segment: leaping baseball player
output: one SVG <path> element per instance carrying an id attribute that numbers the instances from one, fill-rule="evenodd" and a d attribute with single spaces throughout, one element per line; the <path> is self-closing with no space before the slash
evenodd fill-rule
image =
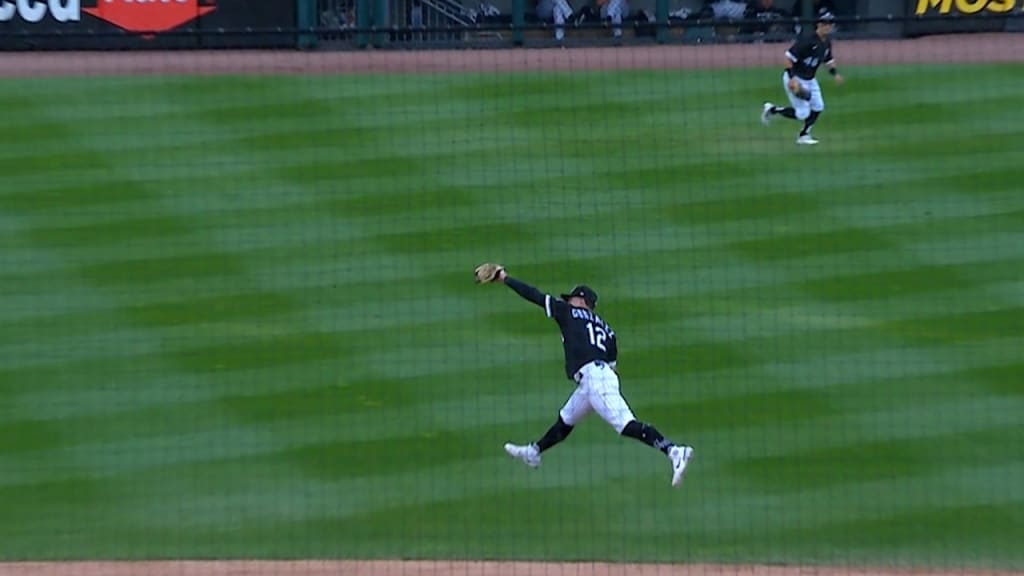
<path id="1" fill-rule="evenodd" d="M 824 12 L 817 17 L 815 35 L 798 39 L 786 52 L 786 66 L 783 76 L 784 89 L 792 106 L 786 107 L 777 106 L 770 102 L 764 102 L 760 120 L 767 126 L 773 116 L 777 115 L 804 122 L 796 142 L 801 145 L 813 145 L 819 142 L 811 134 L 811 130 L 824 109 L 824 102 L 816 74 L 821 63 L 826 64 L 837 85 L 842 85 L 843 77 L 839 74 L 832 49 L 830 37 L 834 29 L 834 16 L 829 12 Z"/>
<path id="2" fill-rule="evenodd" d="M 475 269 L 475 278 L 478 283 L 502 282 L 523 298 L 541 307 L 547 317 L 555 320 L 561 331 L 565 360 L 565 374 L 577 385 L 559 413 L 556 421 L 539 440 L 525 445 L 504 444 L 505 452 L 534 469 L 541 464 L 541 454 L 567 438 L 579 422 L 593 410 L 620 435 L 636 439 L 664 453 L 672 464 L 672 486 L 678 486 L 694 453 L 693 447 L 676 444 L 666 439 L 654 426 L 637 420 L 621 393 L 617 369 L 617 341 L 611 326 L 595 313 L 597 293 L 587 285 L 579 285 L 556 298 L 508 275 L 504 266 L 486 262 Z"/>

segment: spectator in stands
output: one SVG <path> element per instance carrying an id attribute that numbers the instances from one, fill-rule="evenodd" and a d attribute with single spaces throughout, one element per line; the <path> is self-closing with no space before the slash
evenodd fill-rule
<path id="1" fill-rule="evenodd" d="M 538 19 L 542 21 L 549 21 L 555 23 L 555 39 L 560 42 L 564 39 L 564 23 L 571 18 L 573 13 L 573 9 L 567 0 L 538 0 L 536 7 L 536 14 Z"/>
<path id="2" fill-rule="evenodd" d="M 777 34 L 790 34 L 794 31 L 790 21 L 793 15 L 775 5 L 775 0 L 754 0 L 753 4 L 749 6 L 744 16 L 744 20 L 757 21 L 757 23 L 746 26 L 744 33 L 759 36 Z"/>
<path id="3" fill-rule="evenodd" d="M 835 14 L 841 13 L 836 11 L 836 3 L 832 0 L 797 0 L 793 7 L 793 19 L 797 21 L 797 26 L 794 27 L 799 35 L 803 30 L 800 24 L 800 20 L 804 18 L 804 7 L 809 2 L 811 6 L 811 17 L 816 18 L 824 13 Z M 833 33 L 839 30 L 839 26 L 833 25 Z M 813 23 L 809 28 L 810 33 L 814 31 Z"/>
<path id="4" fill-rule="evenodd" d="M 700 19 L 712 18 L 716 20 L 742 20 L 748 7 L 747 2 L 739 0 L 705 0 L 700 12 Z"/>
<path id="5" fill-rule="evenodd" d="M 629 15 L 629 6 L 627 0 L 596 0 L 598 6 L 600 11 L 600 16 L 602 20 L 610 20 L 613 25 L 613 34 L 616 39 L 621 39 L 622 35 L 622 31 L 621 24 L 624 18 Z"/>
<path id="6" fill-rule="evenodd" d="M 837 14 L 833 0 L 796 0 L 792 8 L 792 14 L 795 19 L 804 19 L 804 7 L 810 2 L 811 10 L 811 17 L 816 18 L 820 15 L 827 12 L 833 14 Z M 811 29 L 815 28 L 812 24 Z"/>
<path id="7" fill-rule="evenodd" d="M 355 3 L 336 2 L 334 6 L 327 7 L 321 12 L 319 21 L 321 28 L 329 30 L 344 30 L 356 27 L 355 10 Z M 346 37 L 345 34 L 326 32 L 323 36 L 323 40 L 334 40 Z"/>

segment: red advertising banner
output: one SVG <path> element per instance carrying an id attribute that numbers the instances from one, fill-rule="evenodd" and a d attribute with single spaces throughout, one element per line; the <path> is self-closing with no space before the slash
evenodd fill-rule
<path id="1" fill-rule="evenodd" d="M 0 0 L 0 50 L 42 49 L 110 49 L 251 47 L 286 47 L 295 45 L 295 38 L 287 34 L 259 34 L 259 30 L 294 29 L 296 22 L 295 0 L 262 0 L 255 2 L 244 0 Z M 254 29 L 253 33 L 229 35 L 222 30 Z"/>

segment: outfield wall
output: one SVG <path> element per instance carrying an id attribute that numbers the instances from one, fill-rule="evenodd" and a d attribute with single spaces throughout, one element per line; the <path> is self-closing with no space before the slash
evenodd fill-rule
<path id="1" fill-rule="evenodd" d="M 7 0 L 0 4 L 0 50 L 43 50 L 64 49 L 87 50 L 195 49 L 252 48 L 287 48 L 296 46 L 296 36 L 282 31 L 296 29 L 296 0 L 159 0 L 151 3 L 119 0 Z"/>
<path id="2" fill-rule="evenodd" d="M 555 38 L 551 25 L 535 18 L 535 0 L 334 0 L 152 0 L 3 0 L 0 4 L 0 51 L 264 48 L 418 48 L 463 46 L 495 48 L 550 45 Z M 1017 31 L 1024 29 L 1024 0 L 832 0 L 839 18 L 837 38 L 900 38 L 934 34 Z M 776 5 L 789 13 L 765 31 L 757 30 L 758 20 L 713 20 L 700 10 L 703 0 L 630 0 L 621 43 L 687 43 L 786 42 L 807 27 L 810 3 L 793 0 L 779 0 Z M 564 45 L 598 45 L 615 41 L 609 23 L 598 18 L 569 23 Z M 574 0 L 570 5 L 579 13 L 589 2 Z M 501 13 L 487 16 L 482 11 L 485 4 Z"/>

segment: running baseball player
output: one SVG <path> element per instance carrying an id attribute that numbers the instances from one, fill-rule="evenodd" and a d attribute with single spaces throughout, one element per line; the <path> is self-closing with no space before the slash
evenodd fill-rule
<path id="1" fill-rule="evenodd" d="M 810 133 L 824 108 L 822 93 L 816 77 L 817 70 L 822 63 L 826 64 L 837 85 L 842 85 L 843 79 L 837 69 L 830 38 L 834 28 L 834 16 L 829 12 L 824 12 L 817 17 L 815 35 L 799 39 L 786 51 L 786 66 L 783 77 L 784 89 L 792 106 L 786 107 L 777 106 L 770 102 L 764 102 L 761 116 L 762 123 L 768 126 L 773 116 L 778 115 L 804 122 L 796 142 L 801 145 L 813 145 L 819 142 Z"/>
<path id="2" fill-rule="evenodd" d="M 474 271 L 477 283 L 502 282 L 523 298 L 541 307 L 548 318 L 553 318 L 560 328 L 565 358 L 565 375 L 577 385 L 559 412 L 557 420 L 538 441 L 525 445 L 505 444 L 504 448 L 509 455 L 522 461 L 532 469 L 541 465 L 541 454 L 566 439 L 580 421 L 593 410 L 622 436 L 633 438 L 659 450 L 667 456 L 672 465 L 672 486 L 679 486 L 688 463 L 694 454 L 693 448 L 666 440 L 658 430 L 649 424 L 638 421 L 621 394 L 617 368 L 617 345 L 615 332 L 596 312 L 597 292 L 585 285 L 579 285 L 556 298 L 508 275 L 501 265 L 485 262 Z"/>

